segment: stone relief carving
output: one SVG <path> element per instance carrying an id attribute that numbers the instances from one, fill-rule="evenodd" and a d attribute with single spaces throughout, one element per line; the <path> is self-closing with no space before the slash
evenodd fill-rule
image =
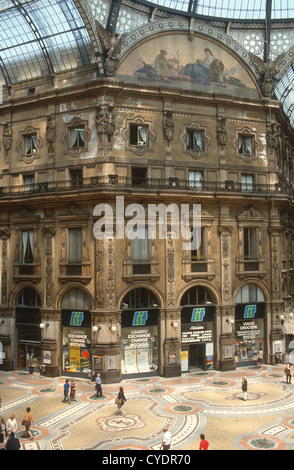
<path id="1" fill-rule="evenodd" d="M 103 140 L 103 135 L 105 135 L 109 144 L 112 138 L 115 131 L 115 112 L 113 103 L 106 106 L 97 105 L 96 112 L 96 123 L 98 138 L 101 144 Z"/>
<path id="2" fill-rule="evenodd" d="M 48 146 L 48 151 L 49 153 L 53 153 L 54 152 L 54 148 L 56 133 L 55 117 L 53 115 L 49 114 L 47 116 L 46 130 L 46 134 Z"/>
<path id="3" fill-rule="evenodd" d="M 164 138 L 167 143 L 168 147 L 171 145 L 173 137 L 175 124 L 174 125 L 173 115 L 172 111 L 167 111 L 164 113 L 163 124 L 163 134 Z"/>

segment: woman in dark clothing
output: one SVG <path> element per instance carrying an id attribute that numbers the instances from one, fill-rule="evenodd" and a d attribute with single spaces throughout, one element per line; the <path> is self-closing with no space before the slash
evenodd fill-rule
<path id="1" fill-rule="evenodd" d="M 126 399 L 124 393 L 123 387 L 120 386 L 118 396 L 117 394 L 117 399 L 120 400 L 120 403 L 117 403 L 118 407 L 118 412 L 119 414 L 123 411 L 121 411 L 121 407 L 123 406 L 126 401 Z"/>
<path id="2" fill-rule="evenodd" d="M 243 399 L 245 402 L 247 399 L 247 378 L 245 377 L 243 377 L 242 382 Z"/>

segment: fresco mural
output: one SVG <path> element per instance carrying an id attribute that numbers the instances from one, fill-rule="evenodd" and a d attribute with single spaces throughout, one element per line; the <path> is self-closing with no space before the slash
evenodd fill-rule
<path id="1" fill-rule="evenodd" d="M 254 82 L 243 66 L 231 55 L 221 47 L 206 39 L 195 36 L 191 42 L 186 35 L 171 34 L 148 40 L 131 51 L 121 63 L 118 68 L 116 75 L 125 79 L 131 77 L 137 81 L 150 82 L 163 82 L 177 86 L 193 88 L 203 86 L 219 85 L 223 89 L 231 90 L 235 89 L 250 95 L 258 93 Z"/>

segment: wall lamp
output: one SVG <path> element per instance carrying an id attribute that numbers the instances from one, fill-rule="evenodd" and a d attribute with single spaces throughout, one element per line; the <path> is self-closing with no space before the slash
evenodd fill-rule
<path id="1" fill-rule="evenodd" d="M 178 321 L 176 320 L 174 321 L 172 317 L 172 319 L 171 326 L 175 329 L 177 329 L 179 325 Z"/>
<path id="2" fill-rule="evenodd" d="M 294 313 L 292 311 L 291 313 L 290 311 L 289 316 L 287 319 L 284 314 L 281 314 L 276 317 L 276 318 L 280 320 L 282 325 L 283 325 L 285 321 L 293 318 L 294 317 Z"/>
<path id="3" fill-rule="evenodd" d="M 233 326 L 235 322 L 233 318 L 227 318 L 226 321 L 229 325 L 229 326 L 233 327 Z"/>
<path id="4" fill-rule="evenodd" d="M 42 329 L 48 328 L 49 327 L 49 323 L 48 322 L 46 323 L 42 323 L 44 322 L 40 323 L 39 327 Z"/>
<path id="5" fill-rule="evenodd" d="M 97 325 L 93 325 L 92 327 L 92 331 L 95 333 L 101 330 L 101 327 L 98 323 L 98 327 Z"/>
<path id="6" fill-rule="evenodd" d="M 113 334 L 114 333 L 117 331 L 117 327 L 116 326 L 112 324 L 112 319 L 109 320 L 111 321 L 110 330 Z"/>

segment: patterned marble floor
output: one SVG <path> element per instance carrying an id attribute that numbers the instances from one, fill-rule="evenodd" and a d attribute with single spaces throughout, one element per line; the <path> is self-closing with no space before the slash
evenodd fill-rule
<path id="1" fill-rule="evenodd" d="M 283 371 L 284 366 L 264 366 L 239 368 L 235 371 L 223 372 L 216 371 L 187 373 L 177 378 L 154 377 L 124 380 L 119 384 L 108 384 L 103 386 L 103 397 L 96 399 L 94 385 L 87 380 L 76 379 L 77 389 L 77 400 L 69 404 L 63 403 L 63 377 L 50 378 L 40 377 L 37 373 L 30 375 L 25 372 L 0 372 L 0 395 L 2 402 L 0 413 L 7 420 L 11 413 L 15 414 L 19 426 L 17 434 L 23 450 L 142 450 L 155 451 L 159 449 L 163 434 L 163 428 L 168 425 L 172 434 L 172 449 L 184 451 L 198 450 L 201 433 L 205 433 L 207 439 L 210 443 L 210 450 L 294 450 L 294 385 L 286 383 Z M 34 441 L 24 438 L 24 428 L 20 424 L 27 406 L 31 407 L 35 422 L 32 428 Z M 124 388 L 127 401 L 123 408 L 123 416 L 118 415 L 114 398 L 121 384 Z M 248 379 L 248 394 L 247 401 L 242 401 L 241 380 L 244 375 Z"/>

